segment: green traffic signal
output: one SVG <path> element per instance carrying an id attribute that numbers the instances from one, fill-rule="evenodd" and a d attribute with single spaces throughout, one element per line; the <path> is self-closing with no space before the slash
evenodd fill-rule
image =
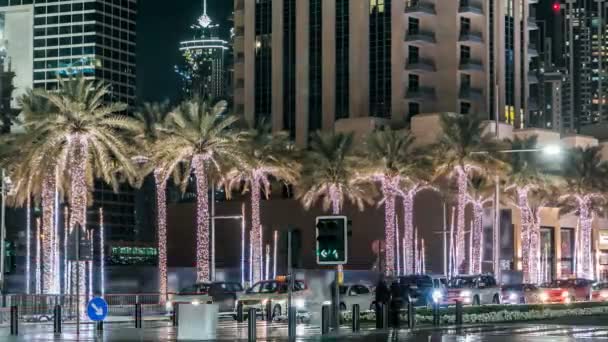
<path id="1" fill-rule="evenodd" d="M 347 263 L 347 219 L 343 216 L 326 216 L 324 217 L 318 217 L 316 227 L 317 246 L 316 250 L 317 264 L 335 265 Z"/>

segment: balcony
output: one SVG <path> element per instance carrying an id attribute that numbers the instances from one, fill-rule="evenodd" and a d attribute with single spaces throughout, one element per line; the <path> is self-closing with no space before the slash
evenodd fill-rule
<path id="1" fill-rule="evenodd" d="M 467 87 L 461 87 L 459 91 L 459 97 L 461 100 L 474 101 L 479 101 L 483 100 L 483 91 L 482 89 Z"/>
<path id="2" fill-rule="evenodd" d="M 538 30 L 539 28 L 535 17 L 529 17 L 528 20 L 528 30 Z"/>
<path id="3" fill-rule="evenodd" d="M 462 14 L 484 15 L 483 9 L 483 6 L 481 2 L 473 0 L 460 0 L 459 9 L 459 13 Z"/>
<path id="4" fill-rule="evenodd" d="M 531 58 L 538 57 L 539 55 L 538 51 L 535 45 L 533 44 L 529 44 L 528 49 L 528 56 Z"/>
<path id="5" fill-rule="evenodd" d="M 528 75 L 528 83 L 531 84 L 538 84 L 539 82 L 538 78 L 536 73 L 532 72 L 529 72 Z"/>
<path id="6" fill-rule="evenodd" d="M 483 37 L 481 32 L 465 31 L 461 31 L 460 34 L 459 38 L 459 42 L 478 43 L 483 43 Z"/>
<path id="7" fill-rule="evenodd" d="M 461 60 L 459 67 L 460 72 L 461 71 L 467 71 L 471 72 L 476 71 L 484 71 L 484 69 L 483 62 L 480 60 L 468 59 L 464 60 Z"/>
<path id="8" fill-rule="evenodd" d="M 416 59 L 411 59 L 406 62 L 406 70 L 410 71 L 427 72 L 434 72 L 436 71 L 435 62 L 429 59 L 415 58 Z"/>
<path id="9" fill-rule="evenodd" d="M 405 40 L 407 42 L 415 43 L 432 44 L 436 43 L 435 34 L 434 32 L 418 30 L 408 30 Z"/>
<path id="10" fill-rule="evenodd" d="M 405 9 L 405 13 L 408 14 L 431 15 L 436 15 L 435 4 L 430 2 L 419 0 L 411 0 L 406 2 Z"/>
<path id="11" fill-rule="evenodd" d="M 415 87 L 417 88 L 413 89 L 408 88 L 406 95 L 407 100 L 435 100 L 436 98 L 435 89 L 432 87 Z"/>

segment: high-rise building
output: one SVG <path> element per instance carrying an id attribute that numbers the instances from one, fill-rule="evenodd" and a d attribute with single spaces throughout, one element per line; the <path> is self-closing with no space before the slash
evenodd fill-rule
<path id="1" fill-rule="evenodd" d="M 108 100 L 119 101 L 134 105 L 135 88 L 136 0 L 107 1 L 97 0 L 66 0 L 62 1 L 30 0 L 0 0 L 0 11 L 5 17 L 8 45 L 8 54 L 11 59 L 31 66 L 15 67 L 17 89 L 23 90 L 31 87 L 53 89 L 57 86 L 57 76 L 65 76 L 71 73 L 82 73 L 90 78 L 107 81 L 112 84 L 112 96 Z"/>
<path id="2" fill-rule="evenodd" d="M 386 121 L 401 122 L 416 114 L 440 112 L 482 113 L 493 119 L 497 107 L 501 121 L 524 127 L 529 119 L 529 67 L 539 53 L 530 40 L 530 32 L 538 29 L 531 17 L 536 0 L 450 0 L 375 0 L 365 1 L 343 0 L 235 0 L 235 109 L 250 122 L 265 119 L 273 124 L 274 130 L 287 129 L 301 146 L 306 144 L 310 132 L 318 129 L 331 130 L 337 120 L 349 119 L 355 125 L 362 125 L 363 118 L 371 122 Z"/>
<path id="3" fill-rule="evenodd" d="M 185 60 L 180 65 L 176 67 L 176 71 L 180 77 L 182 82 L 182 91 L 186 97 L 198 96 L 207 97 L 214 99 L 223 98 L 227 95 L 228 76 L 226 66 L 226 61 L 229 48 L 228 42 L 219 37 L 219 25 L 213 23 L 207 12 L 207 1 L 203 0 L 203 14 L 192 27 L 195 33 L 192 39 L 180 42 L 179 50 Z"/>

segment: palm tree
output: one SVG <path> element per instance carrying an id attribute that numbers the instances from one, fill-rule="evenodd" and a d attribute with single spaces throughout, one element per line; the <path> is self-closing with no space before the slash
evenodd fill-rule
<path id="1" fill-rule="evenodd" d="M 539 164 L 539 154 L 532 152 L 520 152 L 518 153 L 510 153 L 507 158 L 508 168 L 505 177 L 507 184 L 506 190 L 512 199 L 514 206 L 518 208 L 520 212 L 522 256 L 522 268 L 525 283 L 529 283 L 534 272 L 529 271 L 532 266 L 533 256 L 536 252 L 531 249 L 531 230 L 534 218 L 532 214 L 529 202 L 529 196 L 530 192 L 541 187 L 547 182 L 547 178 L 543 173 Z M 532 136 L 522 139 L 518 137 L 512 140 L 507 140 L 511 150 L 519 151 L 532 150 L 538 148 L 537 143 L 537 136 Z"/>
<path id="2" fill-rule="evenodd" d="M 131 139 L 139 130 L 138 124 L 133 120 L 125 116 L 115 114 L 126 109 L 125 105 L 119 103 L 105 104 L 104 97 L 109 94 L 109 84 L 85 80 L 85 77 L 58 79 L 59 86 L 57 91 L 34 90 L 29 96 L 20 101 L 25 104 L 36 104 L 37 108 L 46 108 L 42 110 L 33 110 L 24 105 L 24 128 L 26 133 L 21 138 L 25 149 L 12 175 L 16 179 L 17 187 L 15 200 L 22 204 L 38 193 L 42 193 L 43 202 L 53 193 L 56 186 L 67 195 L 71 213 L 69 225 L 70 229 L 84 229 L 86 222 L 86 210 L 91 190 L 96 179 L 100 179 L 112 185 L 117 182 L 116 172 L 118 165 L 124 177 L 133 180 L 136 172 L 129 155 L 129 147 L 132 143 Z M 52 217 L 52 207 L 44 210 L 43 216 Z M 51 281 L 45 277 L 45 290 L 50 292 Z M 78 267 L 78 272 L 83 272 L 85 266 L 81 263 Z M 50 268 L 44 271 L 50 275 L 54 270 Z"/>
<path id="3" fill-rule="evenodd" d="M 600 214 L 607 201 L 606 194 L 608 174 L 608 164 L 601 159 L 601 146 L 582 148 L 575 148 L 569 151 L 567 159 L 564 163 L 565 194 L 560 197 L 563 212 L 576 212 L 579 217 L 579 238 L 578 252 L 577 275 L 582 278 L 593 279 L 593 263 L 591 249 L 592 222 L 595 214 Z"/>
<path id="4" fill-rule="evenodd" d="M 295 184 L 298 177 L 299 166 L 293 158 L 294 147 L 287 132 L 272 133 L 270 125 L 260 122 L 258 126 L 243 133 L 244 140 L 240 147 L 241 158 L 227 174 L 224 181 L 228 189 L 242 188 L 251 192 L 251 209 L 252 221 L 253 281 L 256 282 L 261 280 L 263 266 L 262 261 L 263 246 L 262 235 L 262 229 L 260 219 L 260 199 L 263 191 L 265 197 L 268 198 L 271 192 L 271 180 L 281 181 L 288 185 Z"/>
<path id="5" fill-rule="evenodd" d="M 225 102 L 220 102 L 211 108 L 207 103 L 194 99 L 183 103 L 170 113 L 165 120 L 166 127 L 161 129 L 162 133 L 155 145 L 152 158 L 161 174 L 173 174 L 176 181 L 184 191 L 193 173 L 195 179 L 197 199 L 196 204 L 196 258 L 197 282 L 209 281 L 209 218 L 208 185 L 210 173 L 215 171 L 219 172 L 221 164 L 227 161 L 238 157 L 238 147 L 244 140 L 241 134 L 230 128 L 238 120 L 235 116 L 223 115 L 225 111 Z"/>
<path id="6" fill-rule="evenodd" d="M 311 135 L 310 148 L 305 154 L 302 175 L 295 194 L 301 201 L 306 209 L 310 209 L 316 202 L 321 201 L 325 212 L 331 208 L 332 214 L 337 215 L 341 213 L 345 200 L 347 200 L 358 207 L 361 212 L 366 204 L 371 204 L 374 193 L 373 188 L 366 185 L 357 175 L 357 170 L 361 163 L 355 152 L 352 133 L 326 133 L 316 132 Z"/>
<path id="7" fill-rule="evenodd" d="M 385 210 L 385 220 L 386 266 L 385 273 L 393 276 L 395 267 L 395 250 L 396 246 L 395 239 L 395 203 L 404 182 L 409 180 L 408 175 L 416 172 L 417 166 L 413 144 L 414 138 L 409 131 L 399 131 L 388 129 L 372 133 L 368 138 L 365 151 L 369 165 L 363 173 L 364 177 L 372 182 L 380 184 Z"/>
<path id="8" fill-rule="evenodd" d="M 142 177 L 153 174 L 155 183 L 156 207 L 156 214 L 158 253 L 158 258 L 159 290 L 162 300 L 166 299 L 167 287 L 167 245 L 166 198 L 166 188 L 168 175 L 158 168 L 156 168 L 156 164 L 151 155 L 142 155 L 140 162 Z M 136 114 L 136 118 L 141 121 L 144 129 L 141 139 L 142 146 L 144 151 L 153 151 L 155 144 L 159 139 L 161 134 L 161 127 L 169 112 L 168 103 L 146 103 Z"/>
<path id="9" fill-rule="evenodd" d="M 529 282 L 538 284 L 543 281 L 541 274 L 541 241 L 540 237 L 541 217 L 541 210 L 542 208 L 551 206 L 557 203 L 556 199 L 559 198 L 559 189 L 550 182 L 543 185 L 545 186 L 535 188 L 530 191 L 528 197 L 528 208 L 530 216 L 531 225 L 529 231 L 529 251 L 528 255 L 529 259 L 528 265 L 529 269 Z"/>
<path id="10" fill-rule="evenodd" d="M 467 201 L 466 197 L 469 177 L 476 173 L 481 173 L 495 159 L 486 151 L 494 149 L 495 142 L 492 137 L 484 132 L 487 125 L 480 116 L 472 115 L 462 115 L 450 113 L 445 113 L 440 116 L 443 134 L 435 149 L 437 155 L 435 159 L 439 162 L 437 170 L 439 175 L 449 175 L 456 178 L 458 200 L 455 239 L 455 261 L 457 270 L 464 268 L 465 252 L 465 239 L 464 235 L 465 223 L 465 209 Z"/>
<path id="11" fill-rule="evenodd" d="M 473 223 L 469 234 L 472 234 L 470 250 L 469 273 L 474 274 L 480 274 L 482 270 L 483 229 L 483 224 L 482 220 L 485 206 L 494 201 L 494 185 L 487 178 L 479 176 L 473 176 L 469 182 L 469 190 L 467 194 L 467 202 L 472 205 L 473 213 Z"/>

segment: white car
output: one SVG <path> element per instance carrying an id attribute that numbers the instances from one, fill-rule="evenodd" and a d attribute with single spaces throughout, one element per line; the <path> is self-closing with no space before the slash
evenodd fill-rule
<path id="1" fill-rule="evenodd" d="M 444 299 L 443 303 L 449 305 L 458 302 L 465 304 L 479 305 L 486 304 L 500 304 L 501 292 L 501 288 L 498 286 L 494 277 L 490 275 L 461 275 L 451 279 L 448 284 L 447 295 Z"/>
<path id="2" fill-rule="evenodd" d="M 375 296 L 370 286 L 359 284 L 346 284 L 341 286 L 340 287 L 340 310 L 352 310 L 353 304 L 358 304 L 361 311 L 372 309 Z"/>
<path id="3" fill-rule="evenodd" d="M 243 294 L 239 297 L 235 304 L 235 313 L 240 302 L 243 306 L 243 311 L 246 316 L 249 308 L 255 308 L 258 315 L 266 313 L 266 307 L 269 302 L 272 312 L 272 318 L 277 319 L 282 316 L 287 314 L 288 293 L 287 288 L 288 285 L 286 280 L 268 280 L 262 281 L 255 284 Z M 292 295 L 292 304 L 296 307 L 298 312 L 302 311 L 306 311 L 306 308 L 309 303 L 310 292 L 306 287 L 305 283 L 295 279 Z"/>

